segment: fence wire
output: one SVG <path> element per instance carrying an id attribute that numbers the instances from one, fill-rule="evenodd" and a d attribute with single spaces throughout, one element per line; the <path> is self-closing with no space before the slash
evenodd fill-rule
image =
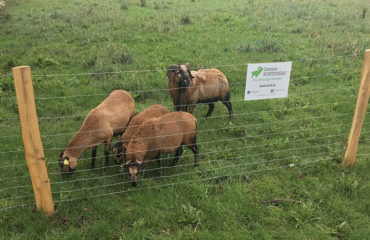
<path id="1" fill-rule="evenodd" d="M 68 177 L 61 176 L 57 159 L 81 125 L 88 112 L 111 92 L 103 90 L 103 92 L 60 95 L 36 95 L 36 99 L 47 167 L 49 174 L 54 202 L 60 204 L 77 200 L 108 196 L 114 194 L 122 195 L 133 194 L 137 191 L 201 182 L 208 184 L 225 178 L 245 176 L 255 173 L 262 173 L 267 171 L 299 170 L 330 162 L 340 162 L 351 124 L 358 86 L 359 71 L 339 71 L 319 75 L 293 76 L 291 80 L 289 98 L 246 102 L 243 99 L 244 76 L 237 79 L 230 79 L 231 100 L 234 110 L 232 120 L 229 121 L 226 108 L 220 103 L 216 105 L 213 115 L 207 118 L 203 116 L 208 110 L 203 106 L 197 106 L 194 114 L 197 119 L 197 144 L 199 148 L 200 168 L 194 168 L 194 153 L 185 147 L 177 166 L 171 166 L 173 154 L 162 154 L 162 167 L 158 166 L 155 160 L 149 160 L 136 187 L 131 187 L 127 173 L 120 171 L 122 167 L 113 164 L 114 154 L 109 152 L 110 161 L 108 166 L 105 165 L 103 147 L 99 147 L 96 159 L 97 165 L 95 169 L 90 169 L 91 150 L 85 151 L 79 159 L 77 168 L 73 175 Z M 14 128 L 19 122 L 17 115 L 9 112 L 8 117 L 0 118 L 0 124 L 6 128 L 0 138 L 0 211 L 21 207 L 34 206 L 34 197 L 23 149 L 20 128 Z M 174 111 L 166 86 L 167 82 L 162 80 L 162 87 L 139 89 L 128 89 L 136 100 L 136 112 L 140 112 L 151 105 L 159 103 Z M 151 70 L 126 70 L 124 71 L 100 73 L 33 74 L 34 78 L 50 79 L 83 76 L 140 73 L 152 73 L 163 75 L 165 71 Z M 369 121 L 365 119 L 359 145 L 358 159 L 368 160 L 368 143 L 370 139 Z M 228 73 L 245 71 L 248 64 L 214 65 Z M 292 62 L 303 63 L 313 61 L 324 62 L 341 58 L 353 58 L 358 56 L 349 55 L 296 60 Z M 334 83 L 344 77 L 350 79 L 339 87 Z M 155 136 L 137 138 L 138 141 L 153 141 Z M 15 96 L 0 99 L 3 102 L 15 102 Z M 118 135 L 112 139 L 112 146 L 121 140 Z M 301 84 L 300 80 L 314 81 L 315 86 L 305 83 Z M 87 133 L 101 132 L 103 128 L 86 131 Z M 71 106 L 72 111 L 65 111 L 62 105 Z M 173 137 L 178 134 L 166 134 L 161 137 Z M 158 150 L 163 150 L 174 146 L 167 146 Z M 91 144 L 82 147 L 92 148 Z M 35 84 L 36 94 L 38 90 Z"/>

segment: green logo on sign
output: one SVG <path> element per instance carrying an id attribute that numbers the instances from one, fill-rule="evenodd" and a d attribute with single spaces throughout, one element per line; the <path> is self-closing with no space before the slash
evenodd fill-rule
<path id="1" fill-rule="evenodd" d="M 257 78 L 263 70 L 263 68 L 262 67 L 258 67 L 258 69 L 257 70 L 252 72 L 252 79 L 253 77 Z"/>

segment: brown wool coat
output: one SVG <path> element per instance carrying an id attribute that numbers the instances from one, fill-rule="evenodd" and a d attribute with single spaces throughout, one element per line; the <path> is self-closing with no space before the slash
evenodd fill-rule
<path id="1" fill-rule="evenodd" d="M 169 113 L 157 118 L 153 118 L 145 122 L 145 124 L 138 129 L 133 138 L 129 143 L 126 152 L 126 164 L 135 160 L 139 163 L 143 163 L 145 164 L 156 157 L 158 153 L 168 153 L 176 151 L 182 143 L 183 145 L 190 146 L 195 142 L 196 136 L 196 118 L 188 112 L 177 112 Z"/>
<path id="2" fill-rule="evenodd" d="M 77 164 L 77 159 L 81 156 L 83 152 L 90 148 L 97 146 L 104 142 L 110 143 L 114 134 L 121 133 L 124 131 L 130 119 L 134 113 L 135 104 L 134 100 L 128 92 L 123 90 L 114 90 L 103 102 L 89 112 L 78 132 L 74 136 L 64 152 L 64 155 L 69 157 L 70 166 L 74 169 Z"/>

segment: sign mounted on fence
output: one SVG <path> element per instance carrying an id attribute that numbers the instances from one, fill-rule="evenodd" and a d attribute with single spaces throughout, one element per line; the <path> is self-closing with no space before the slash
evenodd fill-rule
<path id="1" fill-rule="evenodd" d="M 275 63 L 268 63 L 252 64 L 248 64 L 248 67 L 246 81 L 245 96 L 244 100 L 257 100 L 261 99 L 282 98 L 286 98 L 288 94 L 289 83 L 291 70 L 292 62 L 279 62 Z"/>

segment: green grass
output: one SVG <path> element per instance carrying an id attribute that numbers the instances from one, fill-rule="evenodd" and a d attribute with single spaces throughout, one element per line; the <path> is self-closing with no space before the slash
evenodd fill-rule
<path id="1" fill-rule="evenodd" d="M 344 170 L 340 163 L 350 127 L 355 104 L 364 50 L 370 47 L 369 4 L 365 1 L 297 1 L 267 0 L 209 1 L 205 0 L 171 1 L 134 0 L 22 1 L 6 1 L 6 6 L 0 8 L 0 198 L 0 239 L 288 239 L 367 239 L 370 234 L 369 175 L 370 163 L 368 154 L 369 120 L 365 118 L 356 165 L 350 170 Z M 69 178 L 61 178 L 56 159 L 81 124 L 87 113 L 96 106 L 114 89 L 127 89 L 136 100 L 136 112 L 157 103 L 172 107 L 167 88 L 166 68 L 171 64 L 189 62 L 194 68 L 215 66 L 225 73 L 229 81 L 234 112 L 233 120 L 229 123 L 226 108 L 218 102 L 211 118 L 203 119 L 208 109 L 203 105 L 197 106 L 194 113 L 198 120 L 198 140 L 200 151 L 200 167 L 194 169 L 192 153 L 186 148 L 177 168 L 169 168 L 172 155 L 165 155 L 163 170 L 158 170 L 155 163 L 149 164 L 138 187 L 132 188 L 127 182 L 127 176 L 119 173 L 117 166 L 104 167 L 103 148 L 98 149 L 97 169 L 89 170 L 91 151 L 85 151 L 79 162 L 77 172 Z M 35 210 L 31 184 L 24 156 L 11 68 L 19 65 L 31 65 L 41 134 L 56 208 L 55 216 L 48 218 Z M 288 98 L 245 102 L 243 98 L 247 63 L 294 61 Z"/>

